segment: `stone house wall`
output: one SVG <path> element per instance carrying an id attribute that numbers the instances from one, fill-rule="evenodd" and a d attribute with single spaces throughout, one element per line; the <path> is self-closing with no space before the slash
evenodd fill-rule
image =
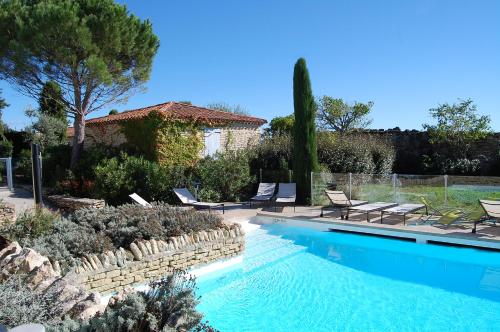
<path id="1" fill-rule="evenodd" d="M 69 278 L 74 278 L 79 283 L 83 285 L 86 290 L 92 292 L 109 293 L 123 289 L 128 286 L 132 286 L 154 280 L 180 269 L 185 270 L 195 266 L 209 263 L 214 261 L 239 255 L 244 249 L 244 234 L 239 224 L 231 224 L 228 229 L 219 229 L 208 231 L 203 231 L 189 235 L 184 235 L 171 238 L 167 241 L 145 240 L 132 243 L 129 251 L 122 248 L 114 252 L 109 251 L 99 255 L 87 255 L 82 260 L 82 264 L 74 270 Z"/>
<path id="2" fill-rule="evenodd" d="M 258 125 L 242 124 L 233 124 L 221 128 L 221 144 L 220 144 L 222 151 L 225 151 L 226 147 L 232 150 L 239 150 L 244 149 L 250 146 L 256 145 L 259 141 L 260 137 L 260 129 Z"/>
<path id="3" fill-rule="evenodd" d="M 235 123 L 219 128 L 221 129 L 220 142 L 221 150 L 224 151 L 227 147 L 232 150 L 239 150 L 258 143 L 260 136 L 260 126 L 256 125 L 239 123 Z M 106 124 L 108 125 L 94 126 L 88 126 L 85 130 L 85 139 L 84 148 L 88 148 L 97 144 L 103 144 L 108 146 L 117 147 L 127 142 L 125 135 L 122 132 L 119 124 Z M 69 138 L 70 145 L 72 142 L 72 138 Z"/>
<path id="4" fill-rule="evenodd" d="M 90 147 L 96 144 L 103 144 L 108 146 L 117 147 L 127 142 L 125 135 L 122 132 L 119 124 L 106 124 L 108 125 L 96 126 L 89 126 L 85 128 L 85 137 L 84 148 Z"/>

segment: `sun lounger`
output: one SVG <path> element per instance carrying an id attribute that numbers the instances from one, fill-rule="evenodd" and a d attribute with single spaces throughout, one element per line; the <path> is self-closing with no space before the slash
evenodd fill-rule
<path id="1" fill-rule="evenodd" d="M 174 192 L 184 205 L 192 206 L 196 208 L 208 208 L 210 213 L 213 208 L 218 207 L 222 207 L 222 211 L 224 215 L 225 210 L 224 205 L 223 203 L 219 203 L 201 202 L 196 199 L 187 188 L 174 188 L 173 190 Z"/>
<path id="2" fill-rule="evenodd" d="M 496 200 L 481 200 L 480 198 L 479 202 L 484 211 L 485 215 L 480 218 L 476 221 L 474 223 L 473 233 L 476 233 L 476 227 L 478 223 L 487 222 L 493 222 L 496 227 L 496 221 L 500 221 L 500 201 Z"/>
<path id="3" fill-rule="evenodd" d="M 250 207 L 252 202 L 252 201 L 259 202 L 270 202 L 274 195 L 276 184 L 274 183 L 259 183 L 259 186 L 256 195 L 250 199 Z"/>
<path id="4" fill-rule="evenodd" d="M 293 204 L 294 208 L 294 213 L 295 211 L 296 195 L 296 184 L 294 183 L 279 183 L 278 188 L 278 193 L 276 197 L 275 204 L 275 209 L 276 211 L 277 207 L 278 204 L 283 205 L 288 205 Z"/>
<path id="5" fill-rule="evenodd" d="M 398 205 L 397 203 L 377 202 L 374 203 L 364 204 L 363 205 L 353 206 L 347 208 L 347 213 L 345 219 L 347 220 L 349 217 L 349 212 L 351 211 L 355 211 L 363 213 L 367 214 L 366 215 L 367 222 L 369 222 L 369 213 L 374 212 L 381 211 Z"/>
<path id="6" fill-rule="evenodd" d="M 135 193 L 131 194 L 130 193 L 129 197 L 138 204 L 145 207 L 152 207 L 152 205 L 148 202 L 142 198 L 142 197 Z"/>
<path id="7" fill-rule="evenodd" d="M 406 224 L 406 215 L 417 211 L 425 208 L 425 204 L 403 204 L 401 205 L 395 206 L 381 211 L 380 222 L 383 223 L 383 215 L 386 214 L 392 214 L 403 215 L 403 220 L 405 226 Z"/>
<path id="8" fill-rule="evenodd" d="M 340 209 L 341 213 L 341 217 L 343 220 L 342 210 L 350 207 L 362 205 L 368 203 L 367 201 L 355 200 L 351 200 L 347 197 L 343 191 L 339 191 L 325 190 L 325 194 L 329 199 L 331 204 L 329 206 L 325 206 L 321 208 L 321 212 L 320 217 L 324 217 L 324 210 L 329 209 Z"/>

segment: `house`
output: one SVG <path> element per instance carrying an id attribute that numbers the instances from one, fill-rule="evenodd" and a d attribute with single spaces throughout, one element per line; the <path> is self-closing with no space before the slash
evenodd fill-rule
<path id="1" fill-rule="evenodd" d="M 267 120 L 254 117 L 230 113 L 177 102 L 167 102 L 165 103 L 115 114 L 86 120 L 85 139 L 84 148 L 97 144 L 102 144 L 117 147 L 127 143 L 127 136 L 123 129 L 125 124 L 137 123 L 153 115 L 157 116 L 169 122 L 176 122 L 194 124 L 203 137 L 203 148 L 201 152 L 203 156 L 212 155 L 218 151 L 222 152 L 226 149 L 238 150 L 246 148 L 257 143 L 260 136 L 260 128 Z M 71 145 L 74 134 L 73 128 L 68 128 L 67 136 Z"/>

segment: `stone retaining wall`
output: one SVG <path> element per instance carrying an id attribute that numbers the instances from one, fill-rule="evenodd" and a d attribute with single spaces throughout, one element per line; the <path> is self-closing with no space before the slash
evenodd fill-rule
<path id="1" fill-rule="evenodd" d="M 14 205 L 8 203 L 2 202 L 0 202 L 0 226 L 2 226 L 2 224 L 6 224 L 14 221 L 15 219 L 15 209 Z"/>
<path id="2" fill-rule="evenodd" d="M 59 208 L 64 210 L 73 211 L 83 208 L 105 208 L 105 202 L 104 200 L 85 198 L 79 198 L 63 195 L 51 195 L 47 197 L 48 200 Z"/>
<path id="3" fill-rule="evenodd" d="M 168 241 L 145 240 L 132 243 L 129 250 L 122 248 L 114 252 L 108 251 L 102 254 L 85 256 L 82 260 L 82 264 L 75 269 L 74 276 L 87 290 L 93 292 L 108 293 L 120 290 L 126 287 L 158 279 L 176 270 L 185 269 L 241 254 L 244 249 L 244 234 L 239 224 L 233 224 L 224 229 L 219 229 L 208 231 L 203 231 L 189 235 L 185 235 L 169 238 Z"/>

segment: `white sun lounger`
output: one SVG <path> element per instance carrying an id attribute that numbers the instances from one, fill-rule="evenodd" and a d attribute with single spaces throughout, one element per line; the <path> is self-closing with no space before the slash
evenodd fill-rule
<path id="1" fill-rule="evenodd" d="M 201 202 L 196 199 L 187 188 L 174 188 L 173 190 L 174 192 L 184 205 L 185 205 L 202 208 L 208 208 L 210 213 L 212 209 L 213 208 L 218 207 L 222 207 L 222 211 L 224 215 L 225 212 L 224 203 Z"/>
<path id="2" fill-rule="evenodd" d="M 395 206 L 381 211 L 380 222 L 383 223 L 383 217 L 384 213 L 402 215 L 403 217 L 404 225 L 406 225 L 406 215 L 417 211 L 425 208 L 426 206 L 423 204 L 403 204 L 401 205 Z"/>
<path id="3" fill-rule="evenodd" d="M 321 208 L 321 212 L 320 217 L 324 217 L 324 210 L 329 209 L 339 209 L 341 212 L 341 217 L 343 219 L 342 210 L 349 207 L 361 205 L 369 203 L 367 201 L 357 200 L 351 200 L 347 197 L 343 191 L 325 190 L 325 194 L 329 199 L 331 204 L 329 206 L 325 206 Z"/>
<path id="4" fill-rule="evenodd" d="M 148 202 L 142 198 L 142 197 L 135 193 L 131 194 L 130 193 L 129 197 L 138 204 L 145 207 L 152 207 L 152 205 Z"/>
<path id="5" fill-rule="evenodd" d="M 345 219 L 347 220 L 349 217 L 349 212 L 351 211 L 355 211 L 363 213 L 367 214 L 366 215 L 367 222 L 369 222 L 369 213 L 384 210 L 398 205 L 397 203 L 377 202 L 373 203 L 372 203 L 355 206 L 349 207 L 347 209 L 347 213 Z"/>
<path id="6" fill-rule="evenodd" d="M 275 191 L 276 185 L 275 183 L 259 183 L 259 186 L 256 195 L 251 198 L 250 201 L 250 207 L 252 201 L 261 202 L 270 202 L 273 196 Z"/>
<path id="7" fill-rule="evenodd" d="M 276 197 L 275 204 L 275 210 L 277 210 L 277 206 L 278 204 L 285 205 L 293 204 L 294 208 L 294 212 L 295 212 L 296 194 L 296 183 L 279 183 L 278 188 L 278 193 Z"/>
<path id="8" fill-rule="evenodd" d="M 480 199 L 479 202 L 485 213 L 485 215 L 483 216 L 478 220 L 474 222 L 474 227 L 472 231 L 474 233 L 476 233 L 477 224 L 479 223 L 486 222 L 493 222 L 496 227 L 497 220 L 498 221 L 500 221 L 500 201 L 496 200 L 486 200 Z"/>

